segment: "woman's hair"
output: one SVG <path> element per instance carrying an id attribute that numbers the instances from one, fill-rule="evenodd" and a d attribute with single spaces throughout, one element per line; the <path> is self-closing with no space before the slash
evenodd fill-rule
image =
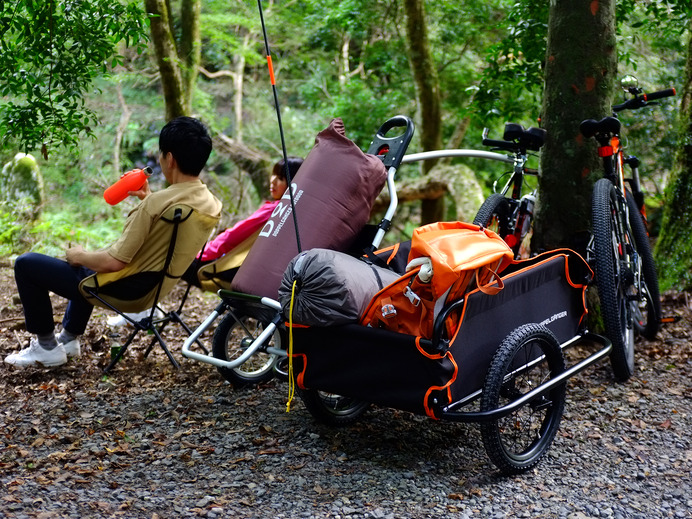
<path id="1" fill-rule="evenodd" d="M 295 156 L 287 156 L 288 163 L 288 167 L 291 179 L 293 179 L 303 162 L 302 158 Z M 284 159 L 282 158 L 274 165 L 272 171 L 272 175 L 280 178 L 281 179 L 286 180 L 285 163 Z"/>

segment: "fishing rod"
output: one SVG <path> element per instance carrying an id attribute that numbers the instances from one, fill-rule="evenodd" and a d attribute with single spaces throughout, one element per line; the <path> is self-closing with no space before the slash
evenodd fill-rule
<path id="1" fill-rule="evenodd" d="M 263 34 L 267 60 L 273 94 L 279 129 L 284 163 L 285 174 L 287 182 L 296 237 L 298 252 L 302 252 L 302 250 L 298 228 L 297 216 L 295 209 L 294 195 L 292 187 L 292 182 L 282 122 L 274 72 L 271 55 L 264 18 L 261 0 L 257 0 Z"/>

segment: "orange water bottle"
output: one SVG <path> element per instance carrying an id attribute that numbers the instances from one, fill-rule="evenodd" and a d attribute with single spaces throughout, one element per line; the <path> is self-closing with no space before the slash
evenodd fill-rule
<path id="1" fill-rule="evenodd" d="M 104 194 L 104 198 L 108 204 L 115 205 L 119 203 L 127 197 L 129 191 L 137 191 L 142 188 L 152 172 L 150 166 L 143 169 L 133 169 L 123 174 L 119 180 L 105 190 Z"/>

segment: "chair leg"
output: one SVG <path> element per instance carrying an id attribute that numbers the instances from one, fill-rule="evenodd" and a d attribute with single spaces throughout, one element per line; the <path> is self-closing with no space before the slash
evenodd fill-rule
<path id="1" fill-rule="evenodd" d="M 127 340 L 119 349 L 117 354 L 111 361 L 108 366 L 104 369 L 104 373 L 107 373 L 118 363 L 125 353 L 127 349 L 134 339 L 137 334 L 140 330 L 136 328 L 130 335 Z"/>
<path id="2" fill-rule="evenodd" d="M 154 342 L 157 341 L 167 356 L 172 365 L 177 369 L 180 367 L 178 363 L 172 355 L 167 347 L 165 342 L 159 332 L 156 328 L 151 328 L 155 336 L 155 340 L 152 340 L 152 344 L 148 350 L 149 351 Z"/>

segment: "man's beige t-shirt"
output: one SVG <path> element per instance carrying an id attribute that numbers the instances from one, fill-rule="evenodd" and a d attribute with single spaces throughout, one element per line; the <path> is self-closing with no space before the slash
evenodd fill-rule
<path id="1" fill-rule="evenodd" d="M 173 205 L 184 204 L 194 209 L 200 214 L 216 219 L 220 218 L 222 204 L 208 189 L 206 185 L 198 179 L 194 181 L 176 183 L 163 190 L 155 192 L 149 195 L 128 215 L 121 237 L 106 250 L 111 256 L 127 264 L 131 263 L 136 254 L 147 241 L 153 225 L 165 211 Z M 190 239 L 199 240 L 198 236 L 189 236 Z M 184 235 L 179 236 L 178 240 L 187 239 Z"/>

